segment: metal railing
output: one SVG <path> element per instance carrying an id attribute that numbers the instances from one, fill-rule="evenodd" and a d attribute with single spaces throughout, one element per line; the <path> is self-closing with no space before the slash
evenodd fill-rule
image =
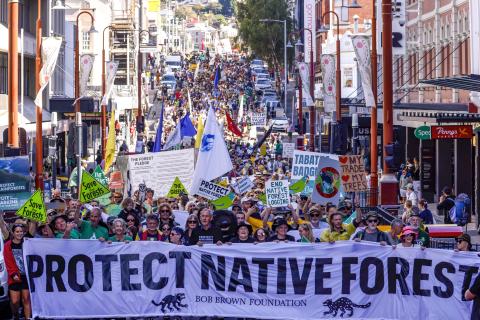
<path id="1" fill-rule="evenodd" d="M 447 239 L 441 239 L 431 238 L 430 241 L 430 248 L 443 249 L 450 250 L 454 250 L 456 245 L 455 239 L 451 238 Z M 480 252 L 480 244 L 472 244 L 472 248 L 471 251 L 473 251 Z"/>

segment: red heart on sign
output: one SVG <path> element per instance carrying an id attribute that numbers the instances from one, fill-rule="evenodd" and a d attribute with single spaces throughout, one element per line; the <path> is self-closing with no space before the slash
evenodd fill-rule
<path id="1" fill-rule="evenodd" d="M 339 162 L 342 164 L 346 164 L 348 161 L 348 157 L 346 156 L 340 156 L 339 158 Z"/>
<path id="2" fill-rule="evenodd" d="M 351 176 L 348 175 L 342 175 L 342 179 L 344 183 L 345 181 L 345 183 L 349 181 L 349 177 Z"/>

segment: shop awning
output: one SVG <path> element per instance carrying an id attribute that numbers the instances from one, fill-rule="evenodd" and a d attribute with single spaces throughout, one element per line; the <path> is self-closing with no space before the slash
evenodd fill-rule
<path id="1" fill-rule="evenodd" d="M 457 89 L 480 92 L 480 75 L 474 74 L 469 75 L 432 79 L 428 79 L 420 80 L 420 83 Z"/>

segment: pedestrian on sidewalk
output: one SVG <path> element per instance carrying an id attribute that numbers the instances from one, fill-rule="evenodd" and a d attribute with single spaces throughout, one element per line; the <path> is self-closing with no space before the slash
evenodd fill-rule
<path id="1" fill-rule="evenodd" d="M 450 209 L 455 206 L 455 197 L 452 193 L 452 189 L 450 187 L 446 186 L 447 187 L 444 187 L 442 191 L 442 195 L 440 197 L 439 203 L 437 206 L 437 208 L 439 215 L 444 217 L 444 223 L 447 224 L 452 224 L 452 222 L 449 213 Z"/>

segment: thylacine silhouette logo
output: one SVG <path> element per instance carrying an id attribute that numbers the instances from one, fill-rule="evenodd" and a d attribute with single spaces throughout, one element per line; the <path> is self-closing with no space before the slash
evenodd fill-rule
<path id="1" fill-rule="evenodd" d="M 369 301 L 366 305 L 358 305 L 354 303 L 349 299 L 345 297 L 343 297 L 333 301 L 330 299 L 326 300 L 323 304 L 325 306 L 329 308 L 329 311 L 324 311 L 324 315 L 330 314 L 334 317 L 336 317 L 338 312 L 341 311 L 340 317 L 343 317 L 347 310 L 349 313 L 348 317 L 349 317 L 353 316 L 354 312 L 354 308 L 368 308 L 372 305 Z"/>
<path id="2" fill-rule="evenodd" d="M 183 293 L 178 293 L 175 295 L 168 295 L 163 298 L 160 302 L 155 302 L 154 300 L 150 301 L 156 306 L 161 306 L 161 310 L 164 314 L 167 311 L 173 312 L 174 311 L 180 311 L 182 307 L 183 308 L 185 308 L 189 306 L 186 304 L 182 304 L 182 302 L 185 298 L 185 294 Z"/>

